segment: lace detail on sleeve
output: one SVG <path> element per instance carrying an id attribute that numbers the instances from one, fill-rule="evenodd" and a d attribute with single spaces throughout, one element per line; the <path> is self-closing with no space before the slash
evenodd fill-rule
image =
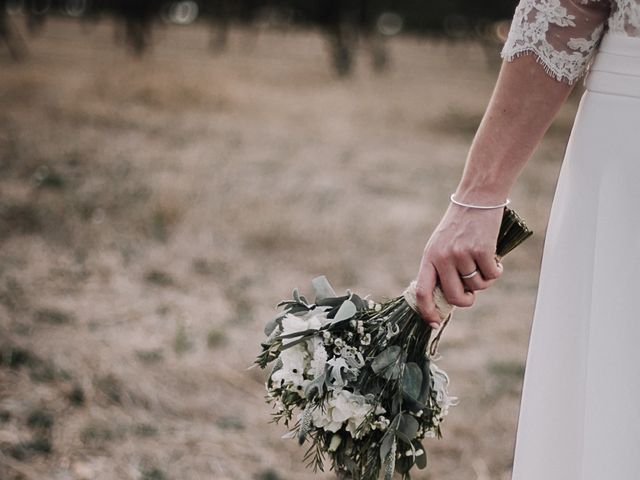
<path id="1" fill-rule="evenodd" d="M 523 54 L 534 54 L 538 63 L 542 64 L 546 72 L 557 80 L 572 84 L 584 73 L 602 36 L 611 9 L 610 0 L 521 0 L 516 8 L 507 39 L 500 53 L 501 57 L 509 61 Z"/>

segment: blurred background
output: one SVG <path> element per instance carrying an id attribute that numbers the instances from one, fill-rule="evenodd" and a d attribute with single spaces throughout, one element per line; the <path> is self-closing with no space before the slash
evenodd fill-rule
<path id="1" fill-rule="evenodd" d="M 324 273 L 338 293 L 350 290 L 380 300 L 398 295 L 416 275 L 424 245 L 445 210 L 495 82 L 515 1 L 319 0 L 240 0 L 200 1 L 0 0 L 0 479 L 227 479 L 268 480 L 332 478 L 330 473 L 313 475 L 302 463 L 304 449 L 281 437 L 284 427 L 269 424 L 270 407 L 264 404 L 264 371 L 248 369 L 257 354 L 265 323 L 277 314 L 276 304 L 296 287 L 311 295 L 311 278 Z M 444 439 L 427 441 L 429 467 L 415 479 L 509 480 L 522 379 L 548 211 L 580 91 L 578 85 L 519 180 L 512 194 L 513 205 L 536 233 L 504 261 L 505 273 L 492 289 L 480 293 L 474 308 L 458 310 L 442 341 L 440 365 L 451 374 L 451 392 L 461 399 L 444 424 Z"/>

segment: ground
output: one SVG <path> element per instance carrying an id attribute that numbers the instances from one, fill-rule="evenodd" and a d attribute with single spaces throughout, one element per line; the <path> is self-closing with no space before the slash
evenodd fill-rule
<path id="1" fill-rule="evenodd" d="M 215 57 L 208 52 L 205 26 L 156 29 L 154 47 L 143 59 L 130 58 L 123 46 L 113 44 L 113 27 L 106 21 L 86 26 L 60 19 L 50 22 L 41 36 L 28 40 L 29 57 L 15 65 L 4 50 L 0 51 L 0 475 L 1 479 L 294 479 L 333 478 L 330 473 L 315 475 L 301 464 L 304 451 L 294 441 L 281 439 L 282 427 L 268 423 L 270 411 L 264 400 L 264 371 L 249 368 L 258 350 L 264 324 L 277 313 L 275 305 L 296 287 L 310 295 L 312 277 L 324 273 L 338 292 L 350 290 L 379 299 L 397 296 L 416 274 L 423 247 L 447 205 L 497 76 L 497 56 L 470 42 L 453 43 L 402 36 L 390 40 L 391 67 L 385 74 L 375 75 L 363 53 L 352 78 L 338 79 L 330 70 L 322 37 L 315 31 L 265 31 L 256 39 L 244 29 L 233 30 L 229 51 Z M 509 480 L 522 379 L 548 212 L 579 93 L 574 93 L 513 188 L 512 203 L 536 234 L 504 260 L 505 273 L 495 286 L 479 295 L 473 308 L 458 310 L 440 345 L 440 364 L 451 376 L 451 391 L 461 399 L 443 425 L 444 439 L 427 441 L 429 467 L 415 479 Z"/>

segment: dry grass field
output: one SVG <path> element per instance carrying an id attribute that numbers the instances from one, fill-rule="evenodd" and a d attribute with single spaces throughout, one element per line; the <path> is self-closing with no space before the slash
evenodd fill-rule
<path id="1" fill-rule="evenodd" d="M 149 54 L 138 61 L 113 44 L 113 26 L 105 22 L 87 28 L 71 21 L 53 20 L 39 37 L 28 40 L 30 56 L 17 65 L 0 49 L 0 479 L 266 480 L 332 478 L 330 473 L 315 475 L 301 464 L 304 451 L 293 440 L 281 440 L 282 427 L 268 423 L 270 410 L 264 403 L 263 371 L 248 368 L 257 353 L 264 323 L 276 314 L 275 305 L 296 287 L 311 294 L 310 278 L 324 273 L 339 293 L 348 289 L 380 299 L 398 295 L 417 273 L 422 248 L 446 207 L 498 72 L 478 45 L 399 37 L 390 40 L 391 70 L 381 75 L 372 74 L 366 54 L 359 57 L 354 76 L 339 80 L 330 69 L 322 37 L 312 31 L 264 32 L 254 42 L 246 31 L 234 29 L 227 53 L 214 57 L 208 52 L 206 27 L 161 27 Z M 459 310 L 442 341 L 440 365 L 451 374 L 451 391 L 461 399 L 444 424 L 445 439 L 428 441 L 429 467 L 415 479 L 509 480 L 522 378 L 548 212 L 578 97 L 577 91 L 563 110 L 513 190 L 513 205 L 535 231 L 535 236 L 504 260 L 505 273 L 492 289 L 481 293 L 474 308 Z"/>

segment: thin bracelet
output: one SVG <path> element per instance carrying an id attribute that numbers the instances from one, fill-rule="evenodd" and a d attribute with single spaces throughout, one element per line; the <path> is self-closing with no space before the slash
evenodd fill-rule
<path id="1" fill-rule="evenodd" d="M 502 204 L 485 206 L 480 205 L 466 204 L 458 201 L 454 199 L 454 193 L 452 193 L 450 197 L 451 202 L 458 205 L 465 207 L 475 208 L 480 209 L 494 209 L 504 207 L 510 204 L 510 200 L 508 197 Z"/>

